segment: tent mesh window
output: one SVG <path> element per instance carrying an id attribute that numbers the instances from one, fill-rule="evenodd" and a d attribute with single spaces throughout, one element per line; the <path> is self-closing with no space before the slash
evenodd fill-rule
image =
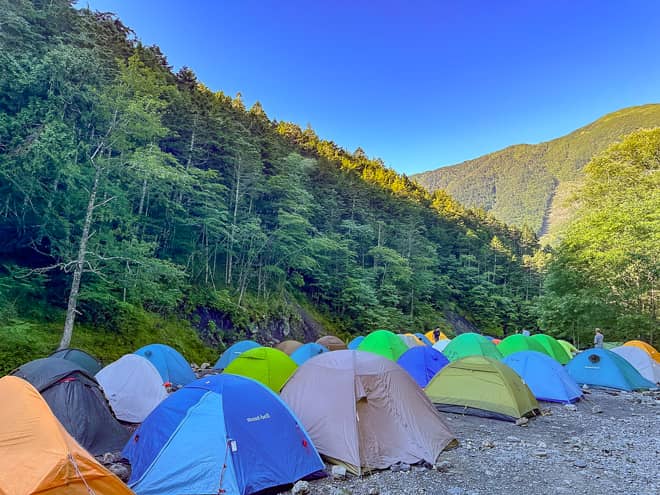
<path id="1" fill-rule="evenodd" d="M 600 361 L 600 357 L 599 356 L 595 354 L 591 354 L 588 359 L 589 359 L 590 362 L 596 364 L 594 363 L 598 363 Z"/>

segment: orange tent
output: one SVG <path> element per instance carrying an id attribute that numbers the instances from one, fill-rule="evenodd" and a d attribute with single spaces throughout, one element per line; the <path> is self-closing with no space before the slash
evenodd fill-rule
<path id="1" fill-rule="evenodd" d="M 37 390 L 25 380 L 14 376 L 6 376 L 0 379 L 0 454 L 0 495 L 28 495 L 32 494 L 59 495 L 133 495 L 132 491 L 118 478 L 103 467 L 71 437 L 55 417 Z"/>
<path id="2" fill-rule="evenodd" d="M 643 350 L 649 354 L 656 362 L 660 363 L 660 353 L 654 347 L 647 343 L 639 340 L 633 340 L 623 343 L 624 346 L 631 346 L 639 348 Z"/>
<path id="3" fill-rule="evenodd" d="M 445 340 L 449 338 L 441 331 L 437 340 L 434 335 L 434 331 L 432 330 L 427 332 L 426 331 L 425 335 L 432 343 L 436 343 L 437 341 L 438 340 Z"/>

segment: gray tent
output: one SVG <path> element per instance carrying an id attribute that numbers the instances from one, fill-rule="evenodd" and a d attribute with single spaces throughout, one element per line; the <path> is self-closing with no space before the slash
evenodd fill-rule
<path id="1" fill-rule="evenodd" d="M 281 396 L 301 421 L 319 452 L 331 462 L 344 464 L 352 472 L 359 474 L 371 469 L 384 469 L 398 462 L 412 464 L 423 460 L 433 464 L 441 452 L 454 438 L 428 398 L 406 371 L 390 360 L 369 352 L 344 350 L 321 354 L 303 364 L 282 390 Z"/>
<path id="2" fill-rule="evenodd" d="M 167 392 L 160 374 L 149 360 L 141 356 L 133 354 L 127 354 L 104 368 L 95 376 L 101 386 L 117 418 L 123 421 L 134 423 L 141 423 L 158 404 L 167 397 Z"/>
<path id="3" fill-rule="evenodd" d="M 129 437 L 129 433 L 114 417 L 96 380 L 81 367 L 67 360 L 58 358 L 45 358 L 29 362 L 12 373 L 31 383 L 41 394 L 56 417 L 69 433 L 84 448 L 93 455 L 99 455 L 108 452 L 114 452 L 122 449 Z"/>

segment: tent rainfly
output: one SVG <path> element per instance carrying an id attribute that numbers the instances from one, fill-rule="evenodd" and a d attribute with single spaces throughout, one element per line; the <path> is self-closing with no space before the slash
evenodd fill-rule
<path id="1" fill-rule="evenodd" d="M 98 495 L 133 495 L 132 491 L 119 479 L 100 464 L 72 438 L 56 418 L 37 390 L 25 380 L 14 376 L 0 377 L 0 400 L 3 405 L 0 409 L 0 494 L 15 495 L 45 494 L 50 495 L 87 495 L 91 493 Z"/>
<path id="2" fill-rule="evenodd" d="M 118 419 L 132 423 L 141 423 L 168 395 L 161 376 L 151 362 L 141 356 L 134 354 L 127 354 L 104 368 L 95 376 L 101 386 L 108 401 Z"/>
<path id="3" fill-rule="evenodd" d="M 281 396 L 301 421 L 320 453 L 333 463 L 345 465 L 350 471 L 358 475 L 372 469 L 385 469 L 398 462 L 412 464 L 423 460 L 433 464 L 444 448 L 453 441 L 453 437 L 439 414 L 407 372 L 391 360 L 369 352 L 346 350 L 321 354 L 302 365 L 282 390 Z"/>

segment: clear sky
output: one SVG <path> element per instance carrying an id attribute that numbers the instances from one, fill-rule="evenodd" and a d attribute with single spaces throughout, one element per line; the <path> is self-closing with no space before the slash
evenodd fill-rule
<path id="1" fill-rule="evenodd" d="M 175 70 L 188 65 L 207 87 L 233 95 L 240 91 L 248 108 L 258 99 L 271 118 L 312 126 L 318 135 L 352 151 L 359 146 L 398 171 L 411 174 L 466 160 L 517 143 L 535 143 L 561 136 L 609 112 L 631 105 L 660 102 L 660 0 L 577 0 L 79 0 L 78 5 L 116 13 L 125 24 L 134 29 L 144 44 L 158 44 Z"/>

